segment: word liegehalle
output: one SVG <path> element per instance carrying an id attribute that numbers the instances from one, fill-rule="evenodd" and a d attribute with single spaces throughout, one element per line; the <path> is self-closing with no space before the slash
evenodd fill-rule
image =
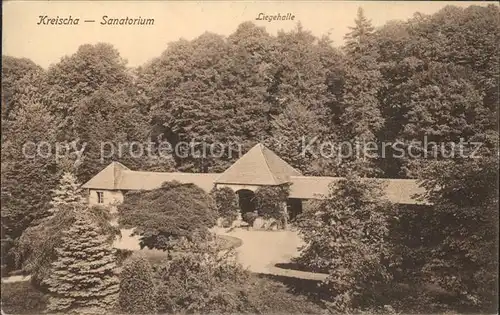
<path id="1" fill-rule="evenodd" d="M 110 17 L 104 14 L 98 24 L 105 25 L 154 25 L 155 22 L 154 18 L 144 18 L 140 16 L 135 18 L 125 17 Z M 82 19 L 79 17 L 74 17 L 70 16 L 60 17 L 61 16 L 52 17 L 45 15 L 40 15 L 38 20 L 37 25 L 80 25 L 81 20 L 87 23 L 91 22 L 95 22 L 95 20 L 87 19 Z"/>

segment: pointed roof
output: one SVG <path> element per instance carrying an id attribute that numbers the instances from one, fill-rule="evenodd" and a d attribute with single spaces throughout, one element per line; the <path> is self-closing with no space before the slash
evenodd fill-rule
<path id="1" fill-rule="evenodd" d="M 290 176 L 299 176 L 302 174 L 295 169 L 263 145 L 259 143 L 252 148 L 224 172 L 215 182 L 221 184 L 235 184 L 258 185 L 279 185 L 285 183 L 290 182 Z"/>
<path id="2" fill-rule="evenodd" d="M 104 189 L 112 190 L 115 189 L 119 189 L 119 183 L 122 178 L 125 171 L 130 171 L 130 169 L 118 162 L 113 162 L 110 164 L 95 176 L 83 185 L 82 186 L 83 188 Z"/>

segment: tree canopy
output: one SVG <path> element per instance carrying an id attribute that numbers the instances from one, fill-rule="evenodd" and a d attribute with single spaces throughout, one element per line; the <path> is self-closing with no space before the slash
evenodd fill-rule
<path id="1" fill-rule="evenodd" d="M 134 234 L 140 236 L 140 246 L 164 250 L 169 250 L 178 241 L 183 238 L 191 239 L 195 236 L 208 234 L 208 229 L 215 225 L 217 216 L 214 200 L 199 187 L 193 184 L 183 184 L 172 180 L 172 182 L 166 182 L 158 189 L 147 191 L 130 192 L 126 194 L 124 202 L 118 206 L 119 224 L 125 227 L 134 227 Z"/>

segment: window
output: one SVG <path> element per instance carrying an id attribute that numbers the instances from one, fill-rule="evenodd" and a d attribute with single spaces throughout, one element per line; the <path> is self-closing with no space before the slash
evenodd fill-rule
<path id="1" fill-rule="evenodd" d="M 103 196 L 103 192 L 98 191 L 97 194 L 97 202 L 99 203 L 103 203 L 104 201 Z"/>

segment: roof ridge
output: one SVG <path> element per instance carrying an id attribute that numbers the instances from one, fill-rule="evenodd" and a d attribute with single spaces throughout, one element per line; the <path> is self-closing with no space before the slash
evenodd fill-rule
<path id="1" fill-rule="evenodd" d="M 275 152 L 264 146 L 262 146 L 266 149 L 275 157 L 281 162 L 285 163 L 283 164 L 285 165 L 293 170 L 299 174 L 301 175 L 289 175 L 292 176 L 303 176 L 302 173 L 291 165 L 277 154 Z"/>
<path id="2" fill-rule="evenodd" d="M 271 168 L 267 159 L 267 157 L 264 152 L 264 148 L 266 148 L 260 143 L 258 144 L 262 155 L 264 159 L 264 160 L 269 172 L 271 175 L 273 179 L 276 184 L 279 184 L 279 182 L 275 175 L 274 174 Z"/>

